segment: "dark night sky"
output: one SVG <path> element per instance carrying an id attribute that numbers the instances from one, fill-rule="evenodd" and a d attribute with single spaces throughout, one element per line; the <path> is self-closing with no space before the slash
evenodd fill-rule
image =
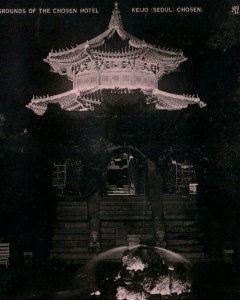
<path id="1" fill-rule="evenodd" d="M 0 58 L 1 75 L 0 79 L 1 93 L 0 108 L 11 110 L 24 108 L 24 104 L 28 103 L 32 95 L 53 94 L 63 92 L 71 88 L 71 83 L 64 77 L 49 72 L 49 66 L 43 60 L 51 49 L 57 49 L 78 44 L 92 38 L 107 29 L 114 1 L 105 0 L 91 1 L 78 0 L 24 1 L 14 1 L 1 0 L 1 8 L 58 7 L 97 7 L 100 14 L 59 14 L 41 15 L 37 14 L 31 15 L 0 15 L 1 41 Z M 203 59 L 206 42 L 210 36 L 228 14 L 230 9 L 228 1 L 214 1 L 215 4 L 211 4 L 206 1 L 190 1 L 186 0 L 160 1 L 121 0 L 119 4 L 125 29 L 134 35 L 150 43 L 176 49 L 182 49 L 189 60 L 181 65 L 180 72 L 176 72 L 166 76 L 160 83 L 160 88 L 169 92 L 195 94 L 199 93 L 197 84 L 198 80 L 198 69 L 205 63 Z M 203 13 L 199 14 L 137 14 L 131 13 L 131 7 L 173 6 L 198 6 L 202 6 Z M 204 95 L 199 95 L 206 101 Z M 222 5 L 217 6 L 217 2 Z"/>

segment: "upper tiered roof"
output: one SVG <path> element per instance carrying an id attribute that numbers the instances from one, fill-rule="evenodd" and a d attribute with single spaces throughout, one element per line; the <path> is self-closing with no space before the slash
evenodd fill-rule
<path id="1" fill-rule="evenodd" d="M 45 61 L 51 65 L 53 71 L 63 75 L 67 74 L 69 78 L 72 79 L 76 67 L 92 62 L 96 64 L 98 69 L 102 63 L 102 60 L 114 59 L 121 60 L 131 60 L 135 61 L 137 60 L 148 63 L 153 65 L 152 69 L 154 69 L 159 78 L 165 73 L 171 72 L 177 68 L 179 64 L 186 60 L 182 52 L 177 50 L 171 50 L 154 46 L 130 34 L 124 30 L 121 15 L 116 1 L 115 6 L 112 12 L 112 15 L 107 30 L 90 40 L 69 49 L 51 51 Z M 113 47 L 113 41 L 118 41 L 118 47 Z"/>

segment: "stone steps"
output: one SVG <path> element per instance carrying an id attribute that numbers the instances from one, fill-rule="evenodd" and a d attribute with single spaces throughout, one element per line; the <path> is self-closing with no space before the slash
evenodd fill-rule
<path id="1" fill-rule="evenodd" d="M 67 197 L 60 200 L 57 205 L 56 213 L 57 217 L 54 228 L 54 233 L 52 243 L 52 248 L 50 251 L 50 259 L 56 259 L 62 261 L 67 264 L 81 264 L 91 257 L 88 255 L 89 241 L 89 235 L 90 233 L 88 217 L 88 205 L 86 201 L 77 201 L 76 197 L 72 198 Z"/>
<path id="2" fill-rule="evenodd" d="M 111 202 L 126 203 L 126 201 L 130 201 L 135 202 L 141 201 L 148 200 L 144 195 L 129 195 L 125 196 L 103 196 L 101 199 L 101 201 Z"/>
<path id="3" fill-rule="evenodd" d="M 105 203 L 101 203 L 101 209 L 106 210 L 112 210 L 112 209 L 116 210 L 129 211 L 129 209 L 136 210 L 141 210 L 143 209 L 151 211 L 151 209 L 149 203 L 140 203 L 140 204 L 135 202 L 122 204 L 116 203 L 107 203 L 103 202 Z"/>
<path id="4" fill-rule="evenodd" d="M 179 253 L 191 261 L 194 262 L 202 261 L 207 259 L 205 254 L 203 250 L 203 246 L 202 242 L 204 237 L 198 222 L 199 218 L 198 209 L 196 200 L 194 196 L 167 195 L 163 195 L 163 207 L 164 217 L 166 232 L 166 238 L 167 248 L 171 250 Z"/>
<path id="5" fill-rule="evenodd" d="M 166 225 L 167 228 L 176 227 L 190 228 L 198 225 L 199 224 L 195 221 L 190 221 L 192 220 L 188 221 L 182 220 L 178 221 L 172 220 L 168 220 L 167 224 Z"/>
<path id="6" fill-rule="evenodd" d="M 147 214 L 152 214 L 152 210 L 148 207 L 143 207 L 145 206 L 139 207 L 135 207 L 134 205 L 130 206 L 130 205 L 126 207 L 117 206 L 105 207 L 101 205 L 100 208 L 100 212 L 103 212 L 107 214 L 112 212 L 114 211 L 118 212 L 122 212 L 122 214 L 126 214 L 126 216 L 129 212 L 129 214 L 133 213 L 132 214 L 140 213 L 140 215 Z"/>
<path id="7" fill-rule="evenodd" d="M 180 252 L 184 254 L 190 251 L 197 252 L 203 252 L 203 247 L 200 245 L 191 245 L 191 249 L 188 245 L 172 245 L 171 248 L 172 251 Z"/>
<path id="8" fill-rule="evenodd" d="M 58 202 L 58 208 L 65 207 L 80 207 L 87 208 L 87 206 L 88 206 L 86 201 L 60 201 L 62 202 Z"/>
<path id="9" fill-rule="evenodd" d="M 200 228 L 197 226 L 190 226 L 186 227 L 185 225 L 185 227 L 179 226 L 180 227 L 176 226 L 167 226 L 167 231 L 169 234 L 172 233 L 196 233 L 201 232 Z"/>
<path id="10" fill-rule="evenodd" d="M 69 223 L 75 221 L 75 222 L 80 221 L 87 221 L 88 219 L 88 207 L 87 202 L 83 202 L 77 201 L 79 202 L 73 201 L 74 202 L 66 201 L 60 201 L 58 203 L 56 212 L 57 216 L 57 222 L 55 223 L 61 222 L 65 222 Z"/>
<path id="11" fill-rule="evenodd" d="M 116 187 L 111 187 L 107 186 L 107 189 L 110 191 L 125 190 L 129 190 L 130 187 L 118 187 L 114 186 Z"/>
<path id="12" fill-rule="evenodd" d="M 174 249 L 172 248 L 176 246 L 191 245 L 199 245 L 199 241 L 194 239 L 175 239 L 173 240 L 167 240 L 167 244 L 169 249 Z M 190 247 L 189 249 L 191 250 Z"/>
<path id="13" fill-rule="evenodd" d="M 164 207 L 164 211 L 165 215 L 172 215 L 174 212 L 174 215 L 178 215 L 179 217 L 179 215 L 188 216 L 192 216 L 196 214 L 197 214 L 198 210 L 197 208 L 189 208 L 191 207 L 186 208 L 184 207 L 180 208 Z"/>
<path id="14" fill-rule="evenodd" d="M 101 238 L 102 240 L 111 239 L 115 239 L 116 237 L 116 233 L 106 233 L 108 234 L 101 233 Z M 150 233 L 146 234 L 141 234 L 141 239 L 144 240 L 148 240 L 152 238 L 152 234 Z"/>
<path id="15" fill-rule="evenodd" d="M 194 208 L 198 206 L 197 205 L 196 200 L 192 200 L 187 199 L 183 200 L 163 200 L 164 202 L 164 206 L 167 207 L 175 207 L 179 208 L 186 207 L 190 207 Z"/>
<path id="16" fill-rule="evenodd" d="M 196 202 L 196 196 L 194 195 L 189 195 L 173 194 L 163 194 L 163 199 L 164 203 L 175 202 L 173 201 L 186 202 Z"/>
<path id="17" fill-rule="evenodd" d="M 103 210 L 101 207 L 100 216 L 100 217 L 111 216 L 128 217 L 137 216 L 141 219 L 144 216 L 151 216 L 152 214 L 153 213 L 149 210 L 145 211 L 146 210 L 138 210 L 132 209 L 131 211 L 125 210 L 120 210 L 120 207 L 119 210 L 114 210 L 114 208 L 111 210 Z"/>
<path id="18" fill-rule="evenodd" d="M 141 228 L 139 230 L 139 234 L 145 235 L 152 234 L 152 229 L 153 231 L 152 227 L 150 228 L 143 227 L 143 225 L 142 225 L 137 228 Z M 116 230 L 116 228 L 114 227 L 108 228 L 102 227 L 101 230 L 102 235 L 105 234 L 115 234 Z"/>
<path id="19" fill-rule="evenodd" d="M 130 196 L 128 197 L 117 197 L 119 198 L 111 197 L 104 197 L 101 202 L 100 209 L 100 218 L 103 220 L 133 220 L 152 219 L 152 213 L 150 205 L 149 199 L 139 196 Z"/>
<path id="20" fill-rule="evenodd" d="M 189 240 L 190 239 L 199 239 L 203 237 L 203 233 L 201 232 L 191 232 L 177 233 L 173 233 L 167 232 L 167 236 L 168 240 L 183 239 Z"/>
<path id="21" fill-rule="evenodd" d="M 51 251 L 52 256 L 53 255 L 56 254 L 66 254 L 70 253 L 68 254 L 88 253 L 88 248 L 84 247 L 65 247 L 61 248 L 59 247 Z"/>
<path id="22" fill-rule="evenodd" d="M 126 216 L 105 216 L 101 218 L 104 220 L 111 220 L 120 221 L 129 220 L 136 221 L 144 217 L 139 215 L 137 216 L 128 216 L 124 215 Z M 153 218 L 150 216 L 145 216 L 144 219 L 146 220 L 150 220 Z"/>
<path id="23" fill-rule="evenodd" d="M 58 235 L 62 235 L 75 234 L 89 234 L 89 229 L 87 228 L 79 228 L 81 229 L 77 228 L 55 228 L 54 233 Z"/>
<path id="24" fill-rule="evenodd" d="M 104 219 L 101 223 L 102 228 L 107 228 L 105 229 L 111 228 L 115 228 L 115 225 L 118 225 L 118 223 L 115 224 L 114 222 L 110 221 L 104 221 Z M 144 228 L 147 230 L 152 230 L 152 222 L 151 220 L 147 220 L 145 221 L 144 222 Z M 141 228 L 143 225 L 143 220 L 137 220 L 139 221 L 135 221 L 134 224 L 137 228 Z"/>
<path id="25" fill-rule="evenodd" d="M 57 216 L 63 216 L 61 215 L 70 216 L 77 216 L 75 215 L 83 216 L 87 216 L 88 213 L 86 208 L 72 207 L 61 207 L 57 209 Z"/>
<path id="26" fill-rule="evenodd" d="M 58 220 L 62 222 L 63 221 L 67 222 L 70 221 L 68 222 L 75 221 L 86 221 L 88 220 L 88 216 L 86 215 L 78 216 L 80 215 L 64 215 L 64 213 L 62 213 L 58 215 Z"/>
<path id="27" fill-rule="evenodd" d="M 71 234 L 67 233 L 69 234 L 55 234 L 53 237 L 53 241 L 61 240 L 68 241 L 84 241 L 88 239 L 89 234 L 85 234 L 81 233 L 75 234 L 69 233 Z"/>
<path id="28" fill-rule="evenodd" d="M 117 196 L 121 195 L 126 196 L 131 195 L 129 191 L 117 191 L 115 192 L 108 192 L 106 193 L 110 196 Z"/>
<path id="29" fill-rule="evenodd" d="M 104 250 L 114 247 L 119 246 L 124 246 L 128 245 L 128 235 L 134 234 L 141 235 L 141 240 L 143 244 L 153 244 L 154 234 L 153 229 L 152 216 L 152 212 L 150 202 L 147 197 L 136 195 L 138 196 L 126 196 L 102 197 L 100 208 L 101 231 L 101 249 Z"/>
<path id="30" fill-rule="evenodd" d="M 87 241 L 73 241 L 69 240 L 71 241 L 63 240 L 56 240 L 52 242 L 52 245 L 53 247 L 52 251 L 55 251 L 53 250 L 54 248 L 58 249 L 56 248 L 67 248 L 65 249 L 76 247 L 78 248 L 85 247 L 87 248 L 89 246 L 89 242 Z"/>
<path id="31" fill-rule="evenodd" d="M 130 187 L 128 186 L 119 187 L 115 186 L 107 186 L 107 195 L 110 196 L 115 196 L 113 197 L 117 196 L 124 195 L 126 196 L 131 195 Z"/>
<path id="32" fill-rule="evenodd" d="M 63 222 L 58 220 L 54 226 L 55 230 L 59 229 L 63 229 L 65 228 L 71 230 L 71 228 L 76 229 L 80 229 L 78 230 L 84 229 L 88 229 L 89 227 L 89 226 L 88 222 Z"/>
<path id="33" fill-rule="evenodd" d="M 92 258 L 92 255 L 87 253 L 57 253 L 59 254 L 54 254 L 54 258 L 63 261 L 68 264 L 81 264 Z"/>
<path id="34" fill-rule="evenodd" d="M 199 219 L 198 215 L 191 215 L 190 213 L 187 215 L 176 215 L 175 212 L 173 214 L 167 213 L 169 214 L 164 215 L 164 219 L 168 221 L 168 220 L 172 221 L 176 220 L 181 221 L 195 221 Z"/>

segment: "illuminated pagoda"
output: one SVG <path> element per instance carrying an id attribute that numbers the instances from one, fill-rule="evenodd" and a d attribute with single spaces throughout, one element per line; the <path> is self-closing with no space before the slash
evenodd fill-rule
<path id="1" fill-rule="evenodd" d="M 97 253 L 116 247 L 135 244 L 166 247 L 181 254 L 195 262 L 205 259 L 200 226 L 195 222 L 198 217 L 196 207 L 197 181 L 193 165 L 186 160 L 183 152 L 184 161 L 175 160 L 171 163 L 158 153 L 158 161 L 153 161 L 150 152 L 147 148 L 154 148 L 153 153 L 158 148 L 152 145 L 152 140 L 137 148 L 131 136 L 137 141 L 139 137 L 134 137 L 131 126 L 116 139 L 121 143 L 116 145 L 116 140 L 111 135 L 117 123 L 107 121 L 104 139 L 94 137 L 91 141 L 94 151 L 103 144 L 104 152 L 96 156 L 101 165 L 94 161 L 88 164 L 88 143 L 84 151 L 77 151 L 85 146 L 76 142 L 73 149 L 62 154 L 62 161 L 55 162 L 53 170 L 53 186 L 58 194 L 56 216 L 50 253 L 50 258 L 56 259 L 68 264 L 80 264 L 91 258 Z M 126 103 L 144 100 L 151 110 L 179 111 L 191 105 L 206 106 L 198 97 L 173 94 L 158 90 L 158 83 L 162 76 L 176 70 L 187 59 L 182 52 L 159 48 L 138 39 L 124 30 L 118 5 L 116 2 L 107 30 L 96 37 L 71 49 L 56 51 L 52 51 L 44 61 L 50 65 L 52 71 L 65 76 L 73 82 L 72 89 L 64 93 L 52 96 L 33 98 L 27 106 L 38 115 L 43 115 L 49 104 L 59 104 L 63 110 L 75 112 L 93 111 L 100 112 L 112 100 L 119 100 Z M 119 120 L 127 120 L 122 118 L 120 110 Z M 86 138 L 83 132 L 81 142 Z M 91 119 L 88 126 L 94 124 Z M 141 139 L 139 145 L 146 141 Z"/>
<path id="2" fill-rule="evenodd" d="M 107 30 L 96 37 L 77 46 L 65 50 L 51 51 L 48 56 L 44 61 L 50 65 L 52 71 L 68 77 L 73 83 L 73 88 L 67 92 L 51 96 L 37 97 L 33 97 L 27 107 L 39 115 L 43 115 L 47 109 L 48 103 L 55 103 L 60 105 L 62 109 L 70 111 L 83 111 L 94 110 L 95 106 L 101 105 L 104 100 L 104 95 L 103 90 L 110 90 L 117 89 L 121 93 L 125 94 L 132 93 L 139 88 L 144 95 L 146 103 L 154 105 L 156 110 L 179 110 L 194 104 L 196 104 L 202 107 L 206 105 L 197 97 L 189 95 L 179 95 L 165 92 L 158 89 L 158 82 L 163 75 L 176 70 L 182 62 L 188 60 L 181 51 L 167 49 L 153 46 L 144 41 L 133 36 L 124 30 L 120 13 L 117 2 L 116 1 Z"/>

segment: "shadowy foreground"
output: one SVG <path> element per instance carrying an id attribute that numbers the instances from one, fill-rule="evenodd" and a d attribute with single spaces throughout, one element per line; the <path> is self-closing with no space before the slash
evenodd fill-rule
<path id="1" fill-rule="evenodd" d="M 117 275 L 120 265 L 117 263 L 105 263 L 96 270 L 96 278 L 101 294 L 98 296 L 90 296 L 90 291 L 91 279 L 82 266 L 56 266 L 32 267 L 9 267 L 8 269 L 0 268 L 0 300 L 13 299 L 20 300 L 24 299 L 28 300 L 37 299 L 49 300 L 58 299 L 67 299 L 71 300 L 84 299 L 115 299 L 116 286 L 112 280 Z M 216 261 L 214 262 L 196 264 L 193 268 L 192 273 L 192 292 L 188 294 L 166 296 L 154 295 L 150 300 L 160 299 L 201 300 L 231 300 L 240 299 L 240 274 L 232 264 Z M 106 284 L 106 278 L 110 281 Z"/>

